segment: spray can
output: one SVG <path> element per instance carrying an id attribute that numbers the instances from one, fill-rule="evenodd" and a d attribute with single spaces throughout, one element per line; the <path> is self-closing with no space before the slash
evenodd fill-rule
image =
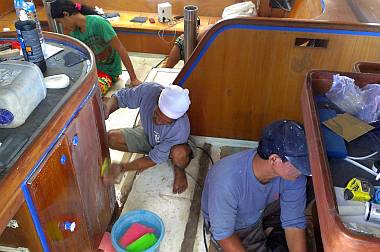
<path id="1" fill-rule="evenodd" d="M 375 203 L 367 202 L 366 204 L 366 208 L 364 216 L 365 220 L 371 222 L 380 223 L 380 205 Z"/>
<path id="2" fill-rule="evenodd" d="M 45 52 L 45 41 L 43 36 L 42 31 L 41 25 L 37 16 L 36 8 L 34 3 L 33 0 L 14 0 L 14 5 L 16 13 L 16 15 L 20 20 L 20 11 L 23 10 L 25 11 L 29 20 L 32 20 L 36 22 L 36 27 L 39 37 L 43 52 L 44 50 Z"/>
<path id="3" fill-rule="evenodd" d="M 25 60 L 31 62 L 35 64 L 40 68 L 42 72 L 46 72 L 46 64 L 37 30 L 35 21 L 31 20 L 28 20 L 25 10 L 20 10 L 20 19 L 15 24 L 16 29 L 21 48 L 22 49 Z"/>

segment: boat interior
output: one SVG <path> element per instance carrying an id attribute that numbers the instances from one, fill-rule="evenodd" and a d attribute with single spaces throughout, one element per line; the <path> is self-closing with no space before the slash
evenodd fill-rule
<path id="1" fill-rule="evenodd" d="M 160 251 L 209 251 L 210 237 L 204 233 L 201 209 L 201 195 L 207 173 L 214 163 L 225 157 L 243 150 L 256 148 L 264 127 L 276 120 L 285 119 L 299 121 L 305 126 L 312 176 L 308 178 L 308 195 L 306 211 L 307 251 L 380 251 L 380 224 L 364 228 L 349 226 L 352 221 L 342 214 L 346 202 L 338 196 L 339 189 L 352 177 L 366 177 L 376 187 L 380 184 L 373 176 L 352 167 L 344 172 L 335 167 L 335 161 L 328 158 L 319 111 L 321 102 L 315 99 L 327 92 L 332 84 L 334 75 L 339 74 L 353 78 L 361 88 L 367 84 L 380 83 L 380 0 L 253 0 L 258 16 L 221 19 L 225 7 L 244 1 L 232 0 L 171 0 L 172 13 L 179 18 L 166 24 L 158 21 L 157 6 L 163 0 L 112 0 L 78 0 L 79 3 L 102 8 L 105 13 L 118 13 L 120 17 L 109 20 L 123 45 L 128 51 L 138 78 L 144 82 L 156 82 L 165 86 L 178 85 L 189 90 L 191 105 L 188 112 L 191 128 L 191 135 L 198 147 L 194 158 L 186 170 L 189 187 L 183 194 L 172 194 L 173 170 L 168 162 L 138 173 L 129 171 L 124 174 L 120 182 L 111 188 L 103 186 L 100 175 L 76 170 L 55 176 L 53 170 L 45 173 L 46 178 L 39 180 L 40 175 L 33 177 L 44 157 L 65 151 L 51 146 L 71 146 L 70 139 L 78 134 L 80 139 L 91 139 L 90 129 L 100 134 L 95 140 L 87 141 L 78 154 L 70 154 L 74 164 L 101 166 L 106 158 L 119 162 L 129 162 L 142 156 L 141 154 L 120 152 L 108 149 L 105 132 L 116 128 L 135 127 L 140 124 L 139 109 L 120 109 L 104 122 L 100 111 L 101 99 L 95 97 L 98 93 L 89 89 L 65 96 L 72 108 L 61 107 L 50 121 L 41 126 L 41 131 L 31 135 L 18 160 L 14 161 L 9 169 L 0 172 L 0 251 L 106 251 L 99 248 L 117 220 L 130 211 L 138 209 L 150 210 L 160 216 L 165 225 L 165 234 L 160 246 Z M 177 37 L 184 33 L 183 9 L 188 5 L 198 6 L 199 28 L 207 30 L 185 63 L 181 61 L 172 69 L 163 66 Z M 39 198 L 61 198 L 58 188 L 65 184 L 80 188 L 68 193 L 59 203 L 70 205 L 67 216 L 60 210 L 60 216 L 71 217 L 77 205 L 82 210 L 83 226 L 75 235 L 61 234 L 38 214 L 45 209 L 44 216 L 54 217 L 54 201 L 38 204 Z M 12 0 L 1 0 L 0 5 L 0 39 L 15 37 L 15 13 Z M 380 150 L 379 126 L 375 126 L 374 144 L 368 144 L 368 138 L 346 143 L 352 155 L 365 155 Z M 45 0 L 34 0 L 40 22 L 48 42 L 56 43 L 60 38 L 50 29 Z M 128 84 L 129 76 L 124 67 L 123 74 L 105 97 L 109 97 Z M 129 21 L 135 17 L 153 18 L 155 22 L 136 23 Z M 60 175 L 77 177 L 72 185 L 64 179 L 58 179 Z M 10 133 L 0 128 L 0 143 Z M 72 111 L 82 111 L 95 116 L 79 116 Z M 102 157 L 92 161 L 91 156 L 95 151 Z M 37 187 L 43 184 L 47 186 L 41 194 Z M 27 199 L 24 184 L 32 193 Z M 74 127 L 66 128 L 72 116 Z M 18 223 L 18 229 L 11 225 L 12 221 Z M 89 176 L 96 176 L 95 180 L 88 181 Z M 88 101 L 92 106 L 81 106 Z M 79 201 L 73 201 L 77 193 Z M 350 165 L 338 163 L 343 167 Z"/>

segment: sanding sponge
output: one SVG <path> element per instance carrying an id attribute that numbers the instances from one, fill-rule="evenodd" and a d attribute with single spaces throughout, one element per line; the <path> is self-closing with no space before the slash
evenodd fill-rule
<path id="1" fill-rule="evenodd" d="M 328 109 L 319 109 L 319 116 L 321 124 L 321 128 L 326 150 L 328 157 L 342 159 L 346 157 L 348 153 L 347 154 L 347 150 L 344 139 L 340 136 L 328 128 L 324 125 L 321 123 L 332 118 L 336 116 L 337 115 L 335 111 L 336 110 Z"/>

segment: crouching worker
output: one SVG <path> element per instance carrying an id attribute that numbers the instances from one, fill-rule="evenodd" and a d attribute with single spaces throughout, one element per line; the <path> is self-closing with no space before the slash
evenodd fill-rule
<path id="1" fill-rule="evenodd" d="M 105 118 L 107 119 L 109 114 L 120 108 L 127 107 L 133 109 L 140 108 L 140 114 L 142 127 L 111 130 L 108 134 L 108 139 L 110 148 L 121 151 L 148 154 L 147 156 L 135 160 L 131 162 L 118 164 L 112 163 L 108 174 L 104 178 L 105 182 L 115 181 L 121 172 L 135 170 L 140 171 L 162 163 L 170 159 L 174 167 L 174 178 L 173 193 L 181 193 L 186 190 L 188 185 L 185 170 L 192 157 L 192 150 L 188 143 L 190 132 L 190 125 L 188 117 L 186 113 L 190 104 L 189 91 L 176 85 L 172 85 L 165 88 L 157 83 L 144 83 L 134 88 L 126 88 L 121 90 L 104 102 L 104 108 Z"/>
<path id="2" fill-rule="evenodd" d="M 248 251 L 262 252 L 267 251 L 287 251 L 286 243 L 291 252 L 307 252 L 305 232 L 306 223 L 304 214 L 306 202 L 306 176 L 311 176 L 305 134 L 303 128 L 295 122 L 283 120 L 274 122 L 265 128 L 257 149 L 244 151 L 227 157 L 221 160 L 212 167 L 207 176 L 202 196 L 202 213 L 205 219 L 205 223 L 211 233 L 211 248 L 215 251 L 229 251 L 233 252 Z M 272 248 L 267 238 L 276 223 L 285 230 L 286 244 Z"/>

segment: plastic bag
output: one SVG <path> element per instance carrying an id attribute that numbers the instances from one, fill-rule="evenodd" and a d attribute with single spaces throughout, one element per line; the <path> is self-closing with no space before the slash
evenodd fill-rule
<path id="1" fill-rule="evenodd" d="M 343 111 L 353 115 L 364 121 L 368 123 L 379 120 L 380 114 L 380 84 L 375 84 L 367 85 L 361 89 L 355 85 L 354 80 L 348 77 L 337 74 L 333 76 L 333 83 L 331 88 L 326 94 L 327 97 Z"/>
<path id="2" fill-rule="evenodd" d="M 222 19 L 227 19 L 231 18 L 242 17 L 257 16 L 257 14 L 256 7 L 254 3 L 250 1 L 246 2 L 243 2 L 232 5 L 225 8 L 222 14 Z"/>

